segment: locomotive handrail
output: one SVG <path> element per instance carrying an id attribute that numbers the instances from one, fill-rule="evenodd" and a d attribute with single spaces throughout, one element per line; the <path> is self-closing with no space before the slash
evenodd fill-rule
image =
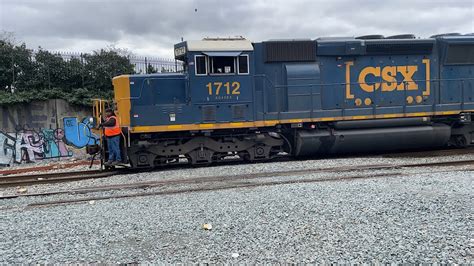
<path id="1" fill-rule="evenodd" d="M 314 86 L 328 86 L 349 85 L 358 85 L 363 84 L 372 85 L 376 83 L 383 84 L 394 83 L 392 82 L 383 81 L 369 82 L 354 82 L 346 83 L 348 82 L 330 83 L 313 83 L 297 85 L 274 85 L 272 81 L 265 75 L 255 75 L 255 77 L 265 77 L 271 84 L 273 88 L 282 88 L 293 87 Z M 454 81 L 459 81 L 463 82 L 467 80 L 474 80 L 474 78 L 465 78 L 461 79 L 418 79 L 410 81 L 402 81 L 407 84 L 409 83 L 426 82 Z"/>
<path id="2" fill-rule="evenodd" d="M 445 88 L 454 82 L 459 82 L 460 95 L 461 99 L 459 102 L 461 110 L 465 110 L 465 90 L 466 88 L 465 83 L 474 81 L 474 78 L 466 77 L 464 78 L 452 78 L 420 79 L 416 79 L 409 81 L 402 81 L 404 89 L 403 90 L 405 100 L 402 103 L 395 105 L 403 108 L 403 113 L 407 114 L 407 100 L 407 88 L 410 83 L 421 83 L 430 84 L 434 83 L 437 89 L 431 89 L 430 93 L 432 100 L 427 103 L 432 105 L 431 110 L 435 112 L 438 104 L 440 104 L 440 98 L 436 96 L 444 86 Z M 266 81 L 269 81 L 269 87 L 275 89 L 275 93 L 278 88 L 305 87 L 309 87 L 312 91 L 305 93 L 294 94 L 299 96 L 306 95 L 311 96 L 311 117 L 313 116 L 314 110 L 313 96 L 318 95 L 323 95 L 324 90 L 315 93 L 312 88 L 316 86 L 321 86 L 321 88 L 327 88 L 328 86 L 341 87 L 342 90 L 347 85 L 359 85 L 363 84 L 372 85 L 377 83 L 382 85 L 383 84 L 394 83 L 382 80 L 370 82 L 351 82 L 321 83 L 323 82 L 315 83 L 301 84 L 295 85 L 275 84 L 266 74 L 254 75 L 256 81 L 257 78 L 263 78 L 263 86 L 264 116 L 268 111 L 268 107 L 266 101 L 267 88 Z M 372 115 L 376 116 L 377 109 L 379 102 L 378 97 L 381 93 L 379 89 L 375 89 L 371 92 L 373 96 L 371 100 L 370 108 L 372 108 Z M 279 95 L 278 95 L 276 111 L 279 119 L 282 111 Z M 342 108 L 334 108 L 341 110 L 343 117 L 347 107 L 348 102 L 345 98 Z M 299 78 L 296 80 L 310 80 L 314 78 Z M 449 84 L 442 86 L 442 82 L 446 82 Z"/>
<path id="3" fill-rule="evenodd" d="M 392 82 L 383 81 L 369 82 L 354 82 L 346 83 L 348 82 L 328 83 L 314 83 L 298 85 L 273 85 L 273 83 L 267 76 L 263 74 L 261 75 L 255 75 L 255 77 L 265 77 L 271 84 L 272 82 L 272 87 L 276 88 L 281 87 L 290 87 L 311 86 L 329 86 L 340 85 L 344 85 L 351 84 L 349 85 L 369 84 L 373 84 L 377 82 L 378 83 L 383 84 L 394 83 Z M 420 82 L 447 81 L 457 81 L 474 80 L 474 78 L 464 78 L 460 79 L 418 79 L 410 81 L 403 81 L 408 83 L 415 82 Z"/>

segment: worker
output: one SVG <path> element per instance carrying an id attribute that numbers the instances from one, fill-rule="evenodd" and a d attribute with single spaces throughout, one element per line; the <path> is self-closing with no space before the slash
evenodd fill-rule
<path id="1" fill-rule="evenodd" d="M 104 132 L 107 140 L 107 146 L 109 153 L 108 159 L 105 165 L 117 165 L 122 163 L 120 144 L 121 130 L 118 119 L 115 115 L 113 110 L 109 108 L 110 109 L 106 109 L 106 117 L 104 122 L 100 126 L 104 128 Z"/>

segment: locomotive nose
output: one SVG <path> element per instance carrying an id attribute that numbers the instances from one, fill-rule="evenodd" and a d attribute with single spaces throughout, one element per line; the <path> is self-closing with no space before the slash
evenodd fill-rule
<path id="1" fill-rule="evenodd" d="M 165 74 L 141 75 L 129 76 L 129 96 L 125 95 L 122 105 L 125 113 L 130 115 L 124 121 L 129 121 L 131 126 L 149 126 L 154 125 L 159 126 L 166 125 L 170 122 L 183 122 L 183 107 L 186 103 L 187 94 L 186 87 L 186 76 L 181 73 L 169 73 Z"/>

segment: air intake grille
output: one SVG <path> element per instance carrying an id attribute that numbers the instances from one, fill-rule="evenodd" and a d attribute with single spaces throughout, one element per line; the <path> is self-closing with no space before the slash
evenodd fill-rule
<path id="1" fill-rule="evenodd" d="M 234 120 L 238 120 L 246 118 L 245 117 L 245 115 L 246 105 L 232 105 L 232 115 Z"/>
<path id="2" fill-rule="evenodd" d="M 216 119 L 216 106 L 212 105 L 207 105 L 209 106 L 202 106 L 202 115 L 203 121 L 208 122 L 215 121 Z"/>
<path id="3" fill-rule="evenodd" d="M 316 61 L 316 43 L 313 41 L 307 40 L 309 41 L 278 41 L 264 42 L 265 58 L 265 62 L 293 62 L 312 61 Z"/>
<path id="4" fill-rule="evenodd" d="M 421 43 L 417 44 L 401 43 L 366 43 L 366 53 L 369 55 L 390 55 L 392 54 L 396 55 L 417 54 L 431 54 L 433 47 L 433 43 Z"/>

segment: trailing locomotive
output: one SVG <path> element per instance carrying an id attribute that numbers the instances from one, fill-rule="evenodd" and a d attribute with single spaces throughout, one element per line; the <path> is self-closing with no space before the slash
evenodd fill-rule
<path id="1" fill-rule="evenodd" d="M 123 150 L 132 167 L 139 168 L 153 167 L 177 162 L 184 157 L 192 164 L 210 164 L 231 155 L 250 161 L 271 159 L 282 151 L 296 157 L 351 152 L 394 150 L 452 145 L 463 148 L 472 144 L 474 128 L 470 118 L 474 108 L 474 35 L 441 35 L 426 39 L 416 39 L 410 35 L 400 35 L 387 38 L 380 36 L 367 36 L 359 38 L 321 38 L 314 40 L 276 40 L 254 43 L 242 38 L 228 39 L 205 39 L 198 41 L 184 41 L 174 46 L 175 58 L 183 62 L 184 73 L 174 73 L 118 76 L 113 79 L 115 103 L 123 133 Z M 102 105 L 97 101 L 94 113 L 99 118 Z"/>

